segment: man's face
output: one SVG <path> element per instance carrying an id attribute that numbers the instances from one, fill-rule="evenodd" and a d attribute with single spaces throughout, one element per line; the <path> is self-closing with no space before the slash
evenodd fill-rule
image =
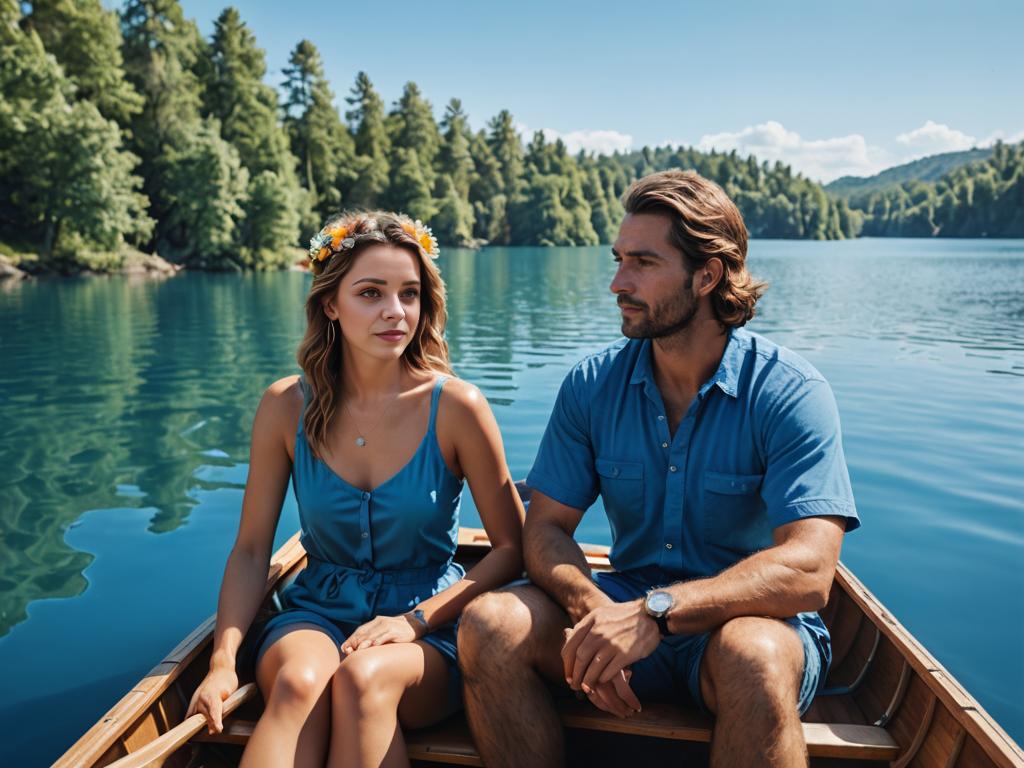
<path id="1" fill-rule="evenodd" d="M 698 302 L 692 288 L 694 274 L 685 268 L 683 254 L 669 242 L 670 220 L 666 215 L 650 213 L 626 214 L 620 228 L 619 234 L 612 250 L 619 267 L 609 289 L 616 295 L 622 318 L 622 334 L 629 338 L 662 338 L 674 334 L 688 326 L 697 312 Z"/>

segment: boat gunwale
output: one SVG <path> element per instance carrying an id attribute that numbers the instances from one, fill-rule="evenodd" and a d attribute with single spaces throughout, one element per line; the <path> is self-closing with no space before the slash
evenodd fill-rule
<path id="1" fill-rule="evenodd" d="M 1024 764 L 1024 752 L 969 692 L 956 679 L 841 561 L 837 566 L 835 578 L 841 588 L 857 605 L 863 613 L 895 646 L 897 651 L 910 665 L 932 694 L 954 719 L 978 744 L 990 759 L 1002 768 L 1021 768 Z"/>

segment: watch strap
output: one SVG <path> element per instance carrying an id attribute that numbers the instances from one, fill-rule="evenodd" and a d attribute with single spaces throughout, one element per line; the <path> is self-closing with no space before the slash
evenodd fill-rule
<path id="1" fill-rule="evenodd" d="M 667 614 L 660 616 L 652 616 L 656 623 L 662 636 L 665 637 L 669 636 L 671 633 L 668 626 L 668 621 Z"/>

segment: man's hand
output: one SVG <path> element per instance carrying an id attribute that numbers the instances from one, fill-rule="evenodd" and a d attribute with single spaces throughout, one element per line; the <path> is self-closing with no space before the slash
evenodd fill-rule
<path id="1" fill-rule="evenodd" d="M 619 672 L 610 682 L 600 683 L 593 687 L 588 695 L 590 702 L 598 708 L 623 719 L 630 717 L 641 710 L 641 704 L 629 685 L 631 671 L 627 668 Z"/>
<path id="2" fill-rule="evenodd" d="M 656 649 L 662 638 L 655 621 L 644 612 L 641 600 L 604 605 L 590 612 L 567 633 L 562 655 L 566 682 L 575 690 L 581 690 L 590 695 L 597 685 L 611 682 L 629 665 L 648 656 Z"/>

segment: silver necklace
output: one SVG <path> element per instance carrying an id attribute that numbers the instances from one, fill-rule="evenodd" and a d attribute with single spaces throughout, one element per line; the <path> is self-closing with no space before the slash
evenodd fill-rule
<path id="1" fill-rule="evenodd" d="M 398 391 L 394 396 L 371 429 L 365 432 L 361 430 L 351 410 L 348 405 L 347 400 L 343 400 L 343 404 L 357 432 L 357 436 L 354 442 L 356 446 L 363 447 L 367 445 L 366 435 L 370 435 L 380 424 L 396 401 L 401 391 Z"/>

